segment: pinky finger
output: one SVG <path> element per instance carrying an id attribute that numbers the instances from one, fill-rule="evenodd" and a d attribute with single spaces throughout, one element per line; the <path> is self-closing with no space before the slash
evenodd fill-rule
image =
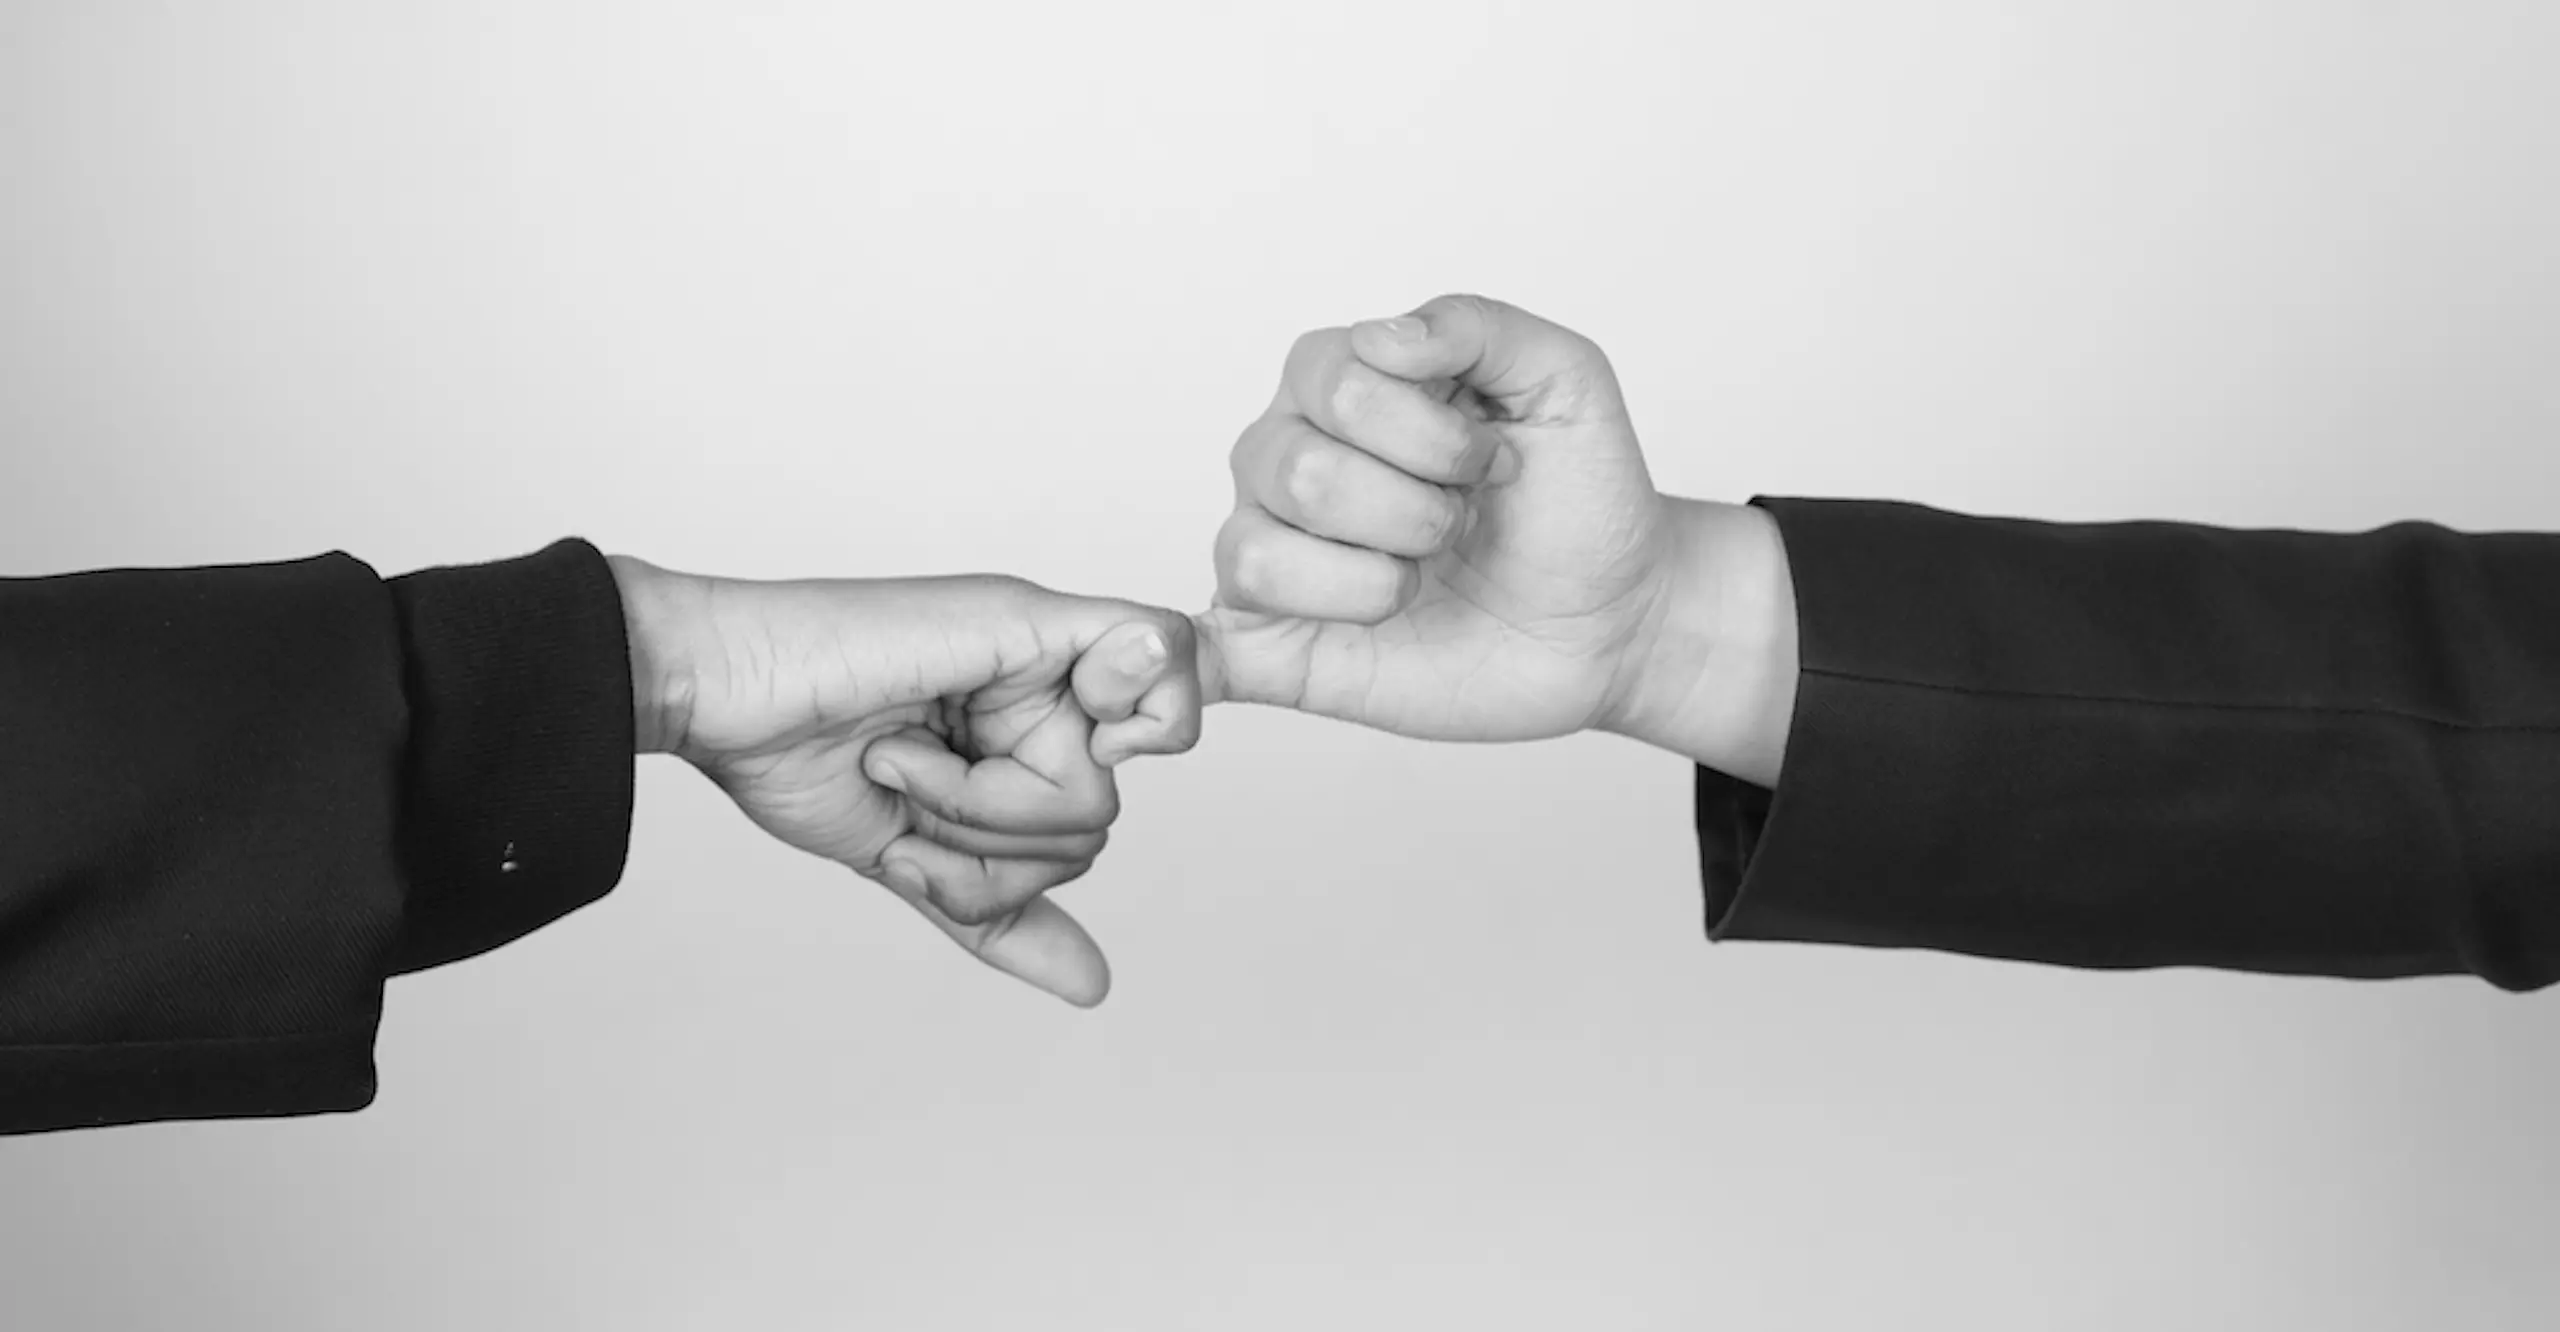
<path id="1" fill-rule="evenodd" d="M 1119 721 L 1133 715 L 1144 695 L 1162 679 L 1170 662 L 1170 648 L 1163 633 L 1156 625 L 1135 621 L 1116 627 L 1087 649 L 1078 659 L 1072 671 L 1071 686 L 1078 703 L 1090 718 L 1103 722 Z"/>
<path id="2" fill-rule="evenodd" d="M 1137 755 L 1176 755 L 1188 752 L 1200 741 L 1205 692 L 1200 665 L 1200 648 L 1194 628 L 1186 616 L 1168 637 L 1173 658 L 1167 670 L 1138 700 L 1131 711 L 1119 718 L 1102 720 L 1093 731 L 1088 750 L 1094 762 L 1108 770 Z"/>

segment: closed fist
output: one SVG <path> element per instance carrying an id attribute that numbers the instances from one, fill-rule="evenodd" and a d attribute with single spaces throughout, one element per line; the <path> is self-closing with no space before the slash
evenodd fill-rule
<path id="1" fill-rule="evenodd" d="M 1627 659 L 1661 596 L 1669 534 L 1613 372 L 1599 348 L 1579 335 L 1495 300 L 1449 295 L 1404 316 L 1307 333 L 1290 351 L 1273 404 L 1244 431 L 1231 453 L 1237 504 L 1216 541 L 1216 603 L 1199 620 L 1208 685 L 1216 698 L 1290 707 L 1421 738 L 1478 741 L 1536 740 L 1605 724 L 1625 693 Z"/>

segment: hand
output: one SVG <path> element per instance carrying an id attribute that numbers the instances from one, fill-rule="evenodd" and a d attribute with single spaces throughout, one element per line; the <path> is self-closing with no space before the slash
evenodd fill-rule
<path id="1" fill-rule="evenodd" d="M 1660 599 L 1669 532 L 1611 367 L 1598 348 L 1579 335 L 1502 304 L 1474 297 L 1441 297 L 1409 316 L 1306 334 L 1290 352 L 1278 397 L 1233 448 L 1238 504 L 1218 538 L 1216 606 L 1201 619 L 1216 697 L 1294 707 L 1422 738 L 1489 741 L 1546 738 L 1605 723 L 1625 695 L 1624 665 Z"/>
<path id="2" fill-rule="evenodd" d="M 1098 1003 L 1109 989 L 1108 967 L 1088 933 L 1043 894 L 1084 874 L 1101 850 L 1119 805 L 1111 768 L 1132 755 L 1183 753 L 1197 740 L 1201 704 L 1188 619 L 1133 603 L 1074 597 L 1003 577 L 768 583 L 690 577 L 615 557 L 631 628 L 642 750 L 678 753 L 722 787 L 754 822 L 781 840 L 883 883 L 983 961 L 1080 1006 Z"/>
<path id="3" fill-rule="evenodd" d="M 1450 295 L 1407 316 L 1306 334 L 1291 351 L 1277 398 L 1232 450 L 1238 504 L 1218 537 L 1216 605 L 1199 619 L 1211 698 L 1283 705 L 1423 739 L 1527 741 L 1596 728 L 1629 735 L 1753 781 L 1774 783 L 1791 713 L 1796 668 L 1792 587 L 1775 524 L 1757 509 L 1669 498 L 1654 490 L 1616 377 L 1601 349 L 1580 335 L 1497 301 Z"/>

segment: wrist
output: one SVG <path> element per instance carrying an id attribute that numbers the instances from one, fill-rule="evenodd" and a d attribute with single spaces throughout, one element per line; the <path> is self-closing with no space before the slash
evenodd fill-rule
<path id="1" fill-rule="evenodd" d="M 1782 538 L 1773 517 L 1757 507 L 1664 497 L 1666 538 L 1649 613 L 1622 660 L 1617 706 L 1601 727 L 1754 784 L 1775 786 L 1795 701 L 1797 669 L 1796 604 Z"/>
<path id="2" fill-rule="evenodd" d="M 656 567 L 631 556 L 613 555 L 607 558 L 622 600 L 629 653 L 637 753 L 674 753 L 683 748 L 699 686 L 694 647 L 704 618 L 702 580 Z"/>

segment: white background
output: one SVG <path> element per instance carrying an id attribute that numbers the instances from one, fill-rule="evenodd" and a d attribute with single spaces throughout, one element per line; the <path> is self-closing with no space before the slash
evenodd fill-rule
<path id="1" fill-rule="evenodd" d="M 2419 516 L 2470 528 L 2560 527 L 2560 8 L 2531 2 L 1566 4 L 312 4 L 8 4 L 0 8 L 0 572 L 258 560 L 347 548 L 386 572 L 521 553 L 569 532 L 676 567 L 753 577 L 993 570 L 1188 607 L 1204 601 L 1233 435 L 1266 402 L 1293 334 L 1475 288 L 1577 325 L 1613 351 L 1666 489 L 1910 498 L 1976 512 L 2349 528 Z M 645 763 L 629 877 L 608 901 L 498 955 L 393 985 L 375 1109 L 321 1120 L 151 1127 L 0 1142 L 0 1325 L 15 1329 L 1368 1328 L 2527 1329 L 2560 1315 L 2560 1006 L 2463 980 L 2364 985 L 2197 974 L 2096 975 L 1951 958 L 1702 942 L 1681 762 L 1598 737 L 1510 750 L 1421 746 L 1289 715 L 1223 710 L 1196 755 L 1132 770 L 1112 854 L 1070 897 L 1115 956 L 1116 997 L 1080 1014 L 977 968 L 875 887 L 762 840 L 690 771 Z"/>

